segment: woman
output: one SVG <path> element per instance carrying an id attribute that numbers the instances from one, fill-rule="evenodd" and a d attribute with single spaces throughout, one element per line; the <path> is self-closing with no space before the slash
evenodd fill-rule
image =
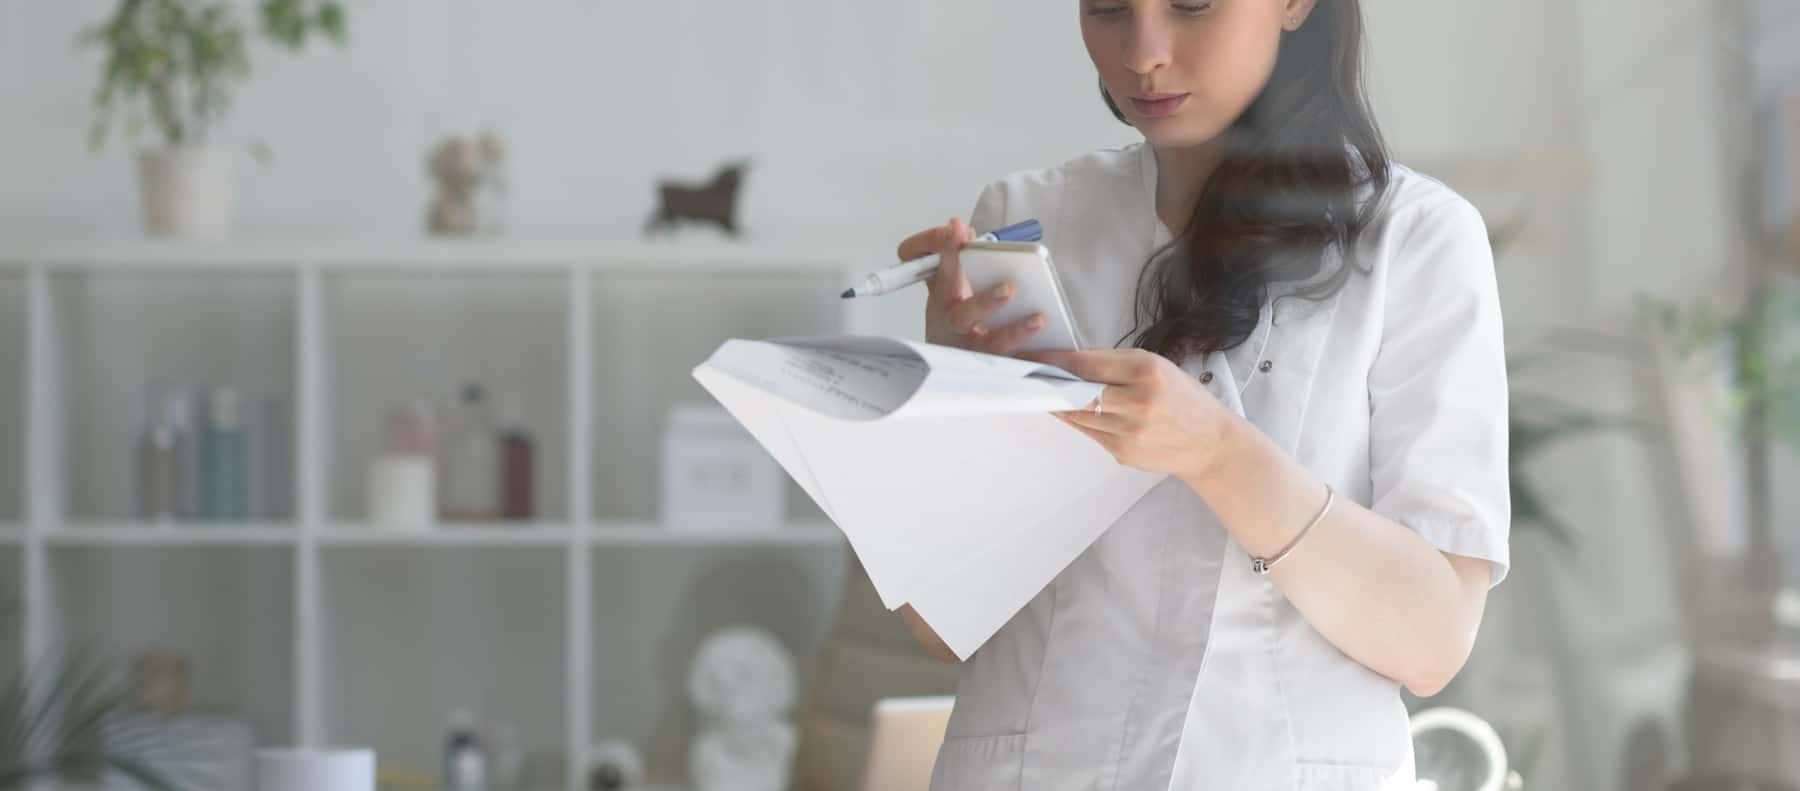
<path id="1" fill-rule="evenodd" d="M 1489 590 L 1508 568 L 1507 406 L 1501 319 L 1485 226 L 1473 207 L 1441 183 L 1389 162 L 1361 88 L 1359 0 L 1079 0 L 1082 33 L 1110 111 L 1142 133 L 1146 142 L 1003 178 L 982 191 L 972 221 L 981 230 L 1039 217 L 1082 335 L 1119 348 L 1030 356 L 1107 385 L 1089 409 L 1058 416 L 1128 465 L 1169 475 L 962 666 L 955 710 L 935 771 L 934 789 L 1410 789 L 1413 771 L 1402 685 L 1422 697 L 1437 693 L 1467 661 Z M 901 258 L 942 251 L 926 315 L 929 341 L 1008 355 L 1036 329 L 1031 319 L 1000 328 L 983 324 L 1008 293 L 971 294 L 955 257 L 972 230 L 957 219 L 902 242 Z M 919 640 L 947 654 L 926 623 L 904 611 Z"/>

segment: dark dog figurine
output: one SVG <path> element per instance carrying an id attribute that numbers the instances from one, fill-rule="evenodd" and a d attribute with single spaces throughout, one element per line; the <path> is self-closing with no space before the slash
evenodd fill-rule
<path id="1" fill-rule="evenodd" d="M 736 222 L 736 207 L 738 191 L 750 160 L 745 159 L 723 165 L 709 184 L 697 186 L 665 181 L 657 185 L 661 204 L 645 226 L 644 233 L 649 236 L 670 229 L 683 220 L 718 224 L 727 234 L 736 237 L 741 235 Z"/>

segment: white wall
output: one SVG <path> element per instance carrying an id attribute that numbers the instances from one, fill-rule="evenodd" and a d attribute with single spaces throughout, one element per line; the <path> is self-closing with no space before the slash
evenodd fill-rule
<path id="1" fill-rule="evenodd" d="M 511 143 L 512 228 L 524 235 L 633 236 L 652 207 L 652 185 L 658 177 L 705 178 L 723 160 L 747 154 L 756 159 L 743 196 L 746 226 L 758 235 L 786 237 L 815 232 L 865 240 L 881 251 L 906 232 L 967 210 L 981 184 L 1011 170 L 1055 164 L 1087 150 L 1137 139 L 1100 107 L 1078 33 L 1075 5 L 1028 0 L 861 3 L 809 0 L 781 3 L 708 3 L 690 0 L 614 5 L 595 0 L 536 0 L 514 4 L 478 0 L 352 0 L 351 44 L 344 52 L 321 46 L 298 58 L 257 46 L 255 75 L 217 139 L 236 145 L 265 140 L 277 156 L 266 168 L 243 156 L 241 229 L 252 236 L 308 229 L 364 236 L 415 235 L 429 194 L 423 154 L 439 136 L 494 122 Z M 1419 163 L 1538 161 L 1537 170 L 1512 168 L 1510 182 L 1547 170 L 1576 186 L 1584 182 L 1551 160 L 1614 145 L 1647 148 L 1655 139 L 1579 137 L 1582 73 L 1594 74 L 1593 91 L 1617 93 L 1607 79 L 1656 92 L 1658 78 L 1593 71 L 1575 59 L 1627 52 L 1657 24 L 1640 12 L 1630 25 L 1576 13 L 1565 3 L 1392 2 L 1366 3 L 1372 27 L 1372 84 L 1382 122 L 1405 160 Z M 135 234 L 137 203 L 130 147 L 118 140 L 96 155 L 85 144 L 100 53 L 74 47 L 75 33 L 111 9 L 103 0 L 0 0 L 0 177 L 0 238 Z M 1566 267 L 1518 264 L 1502 272 L 1509 288 L 1534 295 L 1508 305 L 1517 319 L 1576 313 Z M 1482 195 L 1491 168 L 1440 169 L 1477 199 L 1518 198 L 1516 193 Z M 1668 207 L 1626 205 L 1603 213 L 1632 224 Z M 1622 174 L 1643 173 L 1644 156 L 1606 150 Z M 1654 252 L 1658 238 L 1604 228 L 1629 244 Z M 1678 136 L 1689 122 L 1671 116 L 1649 131 Z M 1681 157 L 1704 176 L 1710 161 Z M 1682 70 L 1680 49 L 1663 66 Z"/>
<path id="2" fill-rule="evenodd" d="M 1059 162 L 1086 149 L 1132 139 L 1101 107 L 1077 37 L 1075 9 L 1022 2 L 751 2 L 540 0 L 507 3 L 464 0 L 353 0 L 349 51 L 317 50 L 297 59 L 257 49 L 257 74 L 219 138 L 225 142 L 268 141 L 278 159 L 264 171 L 245 160 L 243 228 L 251 233 L 299 227 L 378 235 L 415 233 L 427 199 L 423 154 L 438 136 L 491 120 L 503 129 L 513 151 L 513 214 L 520 232 L 591 235 L 634 232 L 651 210 L 652 184 L 660 176 L 703 178 L 723 159 L 753 155 L 744 210 L 749 229 L 785 236 L 824 224 L 899 233 L 967 211 L 982 183 L 1012 169 Z M 0 97 L 5 144 L 0 160 L 0 234 L 123 234 L 135 231 L 134 183 L 126 147 L 117 145 L 91 157 L 84 142 L 100 55 L 73 47 L 75 32 L 107 11 L 107 2 L 0 1 Z"/>
<path id="3" fill-rule="evenodd" d="M 704 178 L 720 161 L 747 154 L 756 158 L 744 195 L 745 224 L 756 234 L 786 237 L 811 232 L 875 239 L 883 249 L 905 232 L 967 210 L 982 183 L 1014 169 L 1054 164 L 1084 151 L 1137 139 L 1100 107 L 1078 33 L 1075 4 L 1027 0 L 848 3 L 832 0 L 720 3 L 685 0 L 616 4 L 593 0 L 351 0 L 351 43 L 345 52 L 320 46 L 297 58 L 257 46 L 256 73 L 218 139 L 231 144 L 267 141 L 277 158 L 263 169 L 244 156 L 242 228 L 249 235 L 310 228 L 363 236 L 416 234 L 428 195 L 423 153 L 440 136 L 491 121 L 504 131 L 512 149 L 512 223 L 517 234 L 633 235 L 652 207 L 652 185 L 658 177 Z M 1516 269 L 1502 275 L 1537 299 L 1513 299 L 1509 316 L 1534 319 L 1546 294 L 1564 301 L 1545 313 L 1569 315 L 1583 289 L 1609 287 L 1613 270 L 1642 276 L 1664 254 L 1699 256 L 1718 246 L 1715 217 L 1677 227 L 1646 221 L 1707 211 L 1718 204 L 1715 149 L 1705 132 L 1707 64 L 1692 62 L 1707 34 L 1707 5 L 1688 0 L 1622 16 L 1595 4 L 1386 1 L 1365 3 L 1372 28 L 1372 84 L 1381 121 L 1405 160 L 1428 164 L 1531 159 L 1566 183 L 1543 188 L 1606 190 L 1594 219 L 1607 255 L 1652 262 L 1576 268 L 1599 274 L 1571 291 L 1566 266 L 1555 266 L 1560 289 Z M 105 0 L 0 0 L 0 192 L 0 237 L 135 234 L 136 194 L 129 147 L 118 141 L 94 155 L 84 145 L 100 53 L 74 47 L 75 33 L 110 10 Z M 1484 169 L 1443 173 L 1478 198 L 1497 198 Z M 1550 160 L 1586 156 L 1585 174 Z M 1654 188 L 1678 177 L 1688 190 Z"/>

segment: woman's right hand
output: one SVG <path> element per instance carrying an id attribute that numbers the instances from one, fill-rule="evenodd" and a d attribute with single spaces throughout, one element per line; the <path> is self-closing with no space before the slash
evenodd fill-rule
<path id="1" fill-rule="evenodd" d="M 927 281 L 929 292 L 925 320 L 927 342 L 1009 357 L 1043 327 L 1043 316 L 1037 313 L 998 329 L 986 325 L 993 312 L 1013 297 L 1013 285 L 1007 282 L 980 294 L 974 294 L 960 267 L 958 251 L 974 237 L 973 230 L 960 219 L 952 218 L 947 225 L 924 230 L 909 237 L 899 245 L 898 254 L 902 261 L 912 260 L 935 252 L 940 255 L 940 264 L 935 275 Z"/>

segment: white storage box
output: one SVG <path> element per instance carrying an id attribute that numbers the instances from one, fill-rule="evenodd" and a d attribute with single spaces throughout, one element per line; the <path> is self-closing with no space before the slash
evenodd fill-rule
<path id="1" fill-rule="evenodd" d="M 667 529 L 684 532 L 764 531 L 777 529 L 784 521 L 786 485 L 784 473 L 748 432 L 721 407 L 686 403 L 672 407 L 662 439 L 661 518 Z"/>

